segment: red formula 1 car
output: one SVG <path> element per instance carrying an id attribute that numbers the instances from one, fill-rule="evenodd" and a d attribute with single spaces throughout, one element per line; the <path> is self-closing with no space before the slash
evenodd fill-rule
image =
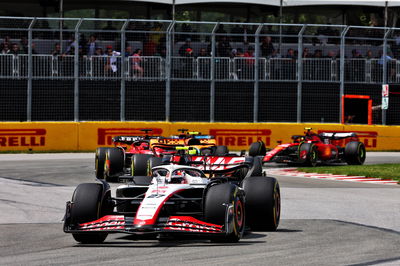
<path id="1" fill-rule="evenodd" d="M 213 170 L 214 177 L 208 176 L 200 169 L 186 165 L 169 164 L 152 168 L 152 177 L 142 176 L 136 176 L 132 178 L 131 182 L 118 187 L 116 193 L 116 197 L 111 197 L 110 185 L 102 179 L 99 183 L 91 183 L 81 184 L 76 188 L 71 201 L 67 203 L 64 221 L 64 232 L 72 234 L 75 240 L 81 243 L 102 243 L 109 233 L 122 233 L 135 234 L 137 238 L 154 236 L 158 238 L 169 237 L 176 235 L 191 235 L 197 239 L 201 237 L 208 239 L 225 242 L 238 242 L 244 233 L 245 226 L 259 230 L 276 230 L 279 224 L 280 212 L 280 198 L 279 185 L 276 179 L 264 176 L 253 176 L 247 173 L 245 178 L 236 178 L 225 174 L 218 169 Z M 235 169 L 231 168 L 234 172 L 238 170 L 238 166 L 245 168 L 251 167 L 252 163 L 244 161 L 236 164 Z"/>
<path id="2" fill-rule="evenodd" d="M 110 182 L 118 181 L 119 177 L 131 177 L 136 175 L 141 176 L 149 175 L 149 169 L 157 165 L 161 165 L 161 158 L 166 155 L 170 155 L 176 152 L 176 147 L 190 146 L 195 148 L 205 154 L 223 154 L 228 152 L 227 146 L 217 146 L 215 137 L 207 135 L 202 135 L 198 132 L 190 132 L 186 129 L 180 129 L 181 134 L 169 137 L 153 136 L 148 136 L 149 129 L 142 129 L 147 134 L 144 136 L 118 136 L 113 138 L 114 147 L 101 147 L 96 149 L 95 165 L 96 177 L 99 179 L 105 179 Z"/>
<path id="3" fill-rule="evenodd" d="M 296 163 L 311 166 L 315 166 L 319 163 L 341 163 L 345 162 L 350 165 L 362 165 L 366 158 L 366 152 L 364 144 L 360 141 L 356 134 L 351 132 L 335 133 L 331 133 L 323 132 L 319 134 L 314 133 L 310 128 L 306 128 L 305 134 L 292 136 L 293 142 L 279 145 L 273 149 L 267 152 L 263 158 L 263 163 L 273 162 L 280 163 Z M 253 155 L 264 155 L 257 152 L 264 143 L 258 142 L 251 145 L 249 153 Z M 338 140 L 345 140 L 346 145 L 344 146 L 336 145 Z"/>

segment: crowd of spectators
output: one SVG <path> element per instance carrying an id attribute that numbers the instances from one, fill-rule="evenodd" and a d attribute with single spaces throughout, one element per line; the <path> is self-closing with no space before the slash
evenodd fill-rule
<path id="1" fill-rule="evenodd" d="M 181 57 L 173 60 L 174 73 L 183 77 L 181 73 L 186 73 L 184 77 L 191 77 L 194 73 L 193 58 L 212 57 L 212 51 L 215 51 L 215 57 L 221 58 L 216 64 L 216 69 L 222 78 L 227 76 L 222 73 L 230 68 L 226 65 L 233 60 L 236 68 L 236 73 L 247 73 L 246 76 L 254 76 L 255 50 L 259 51 L 260 58 L 270 59 L 279 58 L 291 59 L 275 63 L 273 73 L 284 72 L 290 72 L 289 78 L 294 77 L 296 60 L 298 59 L 298 51 L 293 48 L 287 48 L 281 52 L 276 37 L 266 35 L 267 31 L 275 36 L 276 32 L 271 28 L 266 27 L 260 32 L 260 37 L 258 41 L 259 49 L 255 48 L 255 35 L 258 25 L 245 25 L 235 24 L 228 29 L 221 23 L 216 30 L 216 47 L 212 49 L 210 36 L 208 35 L 200 42 L 200 35 L 188 23 L 182 23 L 175 29 L 176 34 L 172 40 L 174 44 L 172 51 L 174 57 Z M 49 54 L 62 57 L 75 55 L 75 49 L 78 49 L 79 56 L 88 58 L 99 57 L 104 64 L 104 72 L 108 75 L 117 75 L 120 65 L 118 58 L 121 54 L 119 30 L 110 20 L 102 31 L 95 35 L 91 35 L 87 38 L 84 34 L 80 34 L 79 43 L 75 39 L 75 34 L 62 35 L 67 41 L 55 43 Z M 135 76 L 142 77 L 147 73 L 144 64 L 148 57 L 156 56 L 165 58 L 167 53 L 165 28 L 162 23 L 136 22 L 128 23 L 126 30 L 126 41 L 124 56 L 130 58 L 130 73 Z M 302 51 L 302 58 L 323 58 L 335 60 L 341 57 L 338 50 L 339 31 L 329 27 L 320 27 L 311 38 L 313 46 Z M 10 36 L 5 36 L 0 46 L 0 53 L 18 55 L 28 53 L 28 41 L 26 37 L 22 36 L 19 42 L 11 41 Z M 383 64 L 383 55 L 375 49 L 362 52 L 358 49 L 353 49 L 350 56 L 344 58 L 361 59 L 378 59 L 377 71 Z M 362 80 L 365 72 L 365 64 L 354 60 L 348 63 L 355 80 Z M 387 56 L 387 61 L 393 58 L 400 59 L 400 34 L 390 46 L 393 53 Z M 210 67 L 210 59 L 201 61 L 197 74 L 208 78 Z M 323 72 L 322 68 L 329 69 L 323 64 L 313 64 L 314 72 Z M 290 28 L 284 28 L 282 33 L 295 36 L 296 32 Z M 289 38 L 284 34 L 282 41 L 288 43 L 292 40 L 298 41 L 298 38 Z M 351 37 L 363 33 L 352 30 L 347 34 Z M 37 54 L 34 38 L 31 49 L 33 54 Z M 389 75 L 395 75 L 393 68 L 389 67 Z M 321 47 L 329 43 L 334 46 Z M 133 42 L 139 42 L 139 45 L 132 45 Z"/>

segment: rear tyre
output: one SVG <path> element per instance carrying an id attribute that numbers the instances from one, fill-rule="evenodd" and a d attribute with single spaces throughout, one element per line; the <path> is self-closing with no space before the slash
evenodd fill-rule
<path id="1" fill-rule="evenodd" d="M 259 156 L 264 156 L 266 153 L 266 149 L 265 145 L 263 141 L 258 141 L 251 144 L 249 150 L 249 156 L 254 156 L 252 157 Z"/>
<path id="2" fill-rule="evenodd" d="M 305 166 L 309 166 L 314 167 L 317 165 L 318 155 L 317 147 L 314 144 L 310 143 L 302 143 L 299 148 L 299 162 L 304 164 Z"/>
<path id="3" fill-rule="evenodd" d="M 214 152 L 214 155 L 217 156 L 224 156 L 229 153 L 229 148 L 228 150 L 227 146 L 222 145 L 220 146 L 216 146 L 216 148 Z"/>
<path id="4" fill-rule="evenodd" d="M 106 153 L 109 148 L 104 147 L 100 147 L 96 149 L 95 160 L 95 172 L 96 178 L 100 179 L 104 179 L 104 169 L 105 163 Z"/>
<path id="5" fill-rule="evenodd" d="M 205 197 L 204 210 L 205 221 L 211 223 L 219 225 L 225 225 L 226 218 L 227 214 L 227 208 L 228 204 L 233 204 L 233 231 L 227 235 L 217 238 L 213 238 L 212 241 L 223 242 L 238 242 L 242 236 L 244 231 L 245 225 L 245 216 L 244 195 L 238 187 L 230 183 L 225 183 L 216 185 L 210 187 L 207 192 Z"/>
<path id="6" fill-rule="evenodd" d="M 281 208 L 280 201 L 280 191 L 279 184 L 275 178 L 259 176 L 257 177 L 249 177 L 244 180 L 242 185 L 246 196 L 246 202 L 245 206 L 246 212 L 246 223 L 253 231 L 276 231 L 279 224 Z"/>
<path id="7" fill-rule="evenodd" d="M 147 176 L 152 176 L 152 168 L 157 166 L 162 165 L 162 158 L 160 157 L 150 157 L 147 162 Z"/>
<path id="8" fill-rule="evenodd" d="M 71 208 L 71 224 L 79 224 L 96 220 L 108 212 L 106 205 L 106 200 L 108 199 L 102 200 L 103 188 L 102 184 L 90 183 L 79 184 L 75 190 L 72 199 L 73 204 Z M 106 233 L 73 233 L 73 238 L 78 242 L 85 244 L 95 244 L 102 243 L 106 238 L 108 234 Z"/>
<path id="9" fill-rule="evenodd" d="M 132 156 L 131 163 L 131 176 L 146 176 L 148 173 L 148 161 L 151 156 L 152 158 L 152 155 L 146 154 L 135 154 Z"/>
<path id="10" fill-rule="evenodd" d="M 345 160 L 347 164 L 352 165 L 362 165 L 364 162 L 366 158 L 366 153 L 365 146 L 362 142 L 352 141 L 354 142 L 349 142 L 345 147 Z"/>
<path id="11" fill-rule="evenodd" d="M 118 181 L 118 177 L 123 171 L 125 162 L 124 153 L 121 149 L 117 148 L 109 148 L 106 152 L 106 157 L 104 167 L 104 175 L 107 182 L 114 182 Z"/>

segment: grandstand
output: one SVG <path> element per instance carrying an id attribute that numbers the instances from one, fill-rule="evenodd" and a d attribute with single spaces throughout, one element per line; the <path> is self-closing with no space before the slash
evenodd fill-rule
<path id="1" fill-rule="evenodd" d="M 242 23 L 255 17 L 244 11 L 244 17 L 230 16 L 226 19 L 240 22 L 206 22 L 159 20 L 170 15 L 156 16 L 157 20 L 125 19 L 136 15 L 133 1 L 126 2 L 125 15 L 117 12 L 120 2 L 112 0 L 114 8 L 105 15 L 102 11 L 111 1 L 101 2 L 91 11 L 94 17 L 108 16 L 108 18 L 67 18 L 68 11 L 87 13 L 92 1 L 76 7 L 72 1 L 65 1 L 65 18 L 57 19 L 58 5 L 52 0 L 40 2 L 43 17 L 0 17 L 0 83 L 2 90 L 0 100 L 0 121 L 47 121 L 126 120 L 254 122 L 310 122 L 372 124 L 400 124 L 398 115 L 400 99 L 397 95 L 400 82 L 400 29 L 378 27 L 380 19 L 373 23 L 374 27 L 316 24 Z M 194 14 L 197 19 L 202 19 L 208 8 L 199 8 L 205 1 L 177 1 L 177 19 L 187 6 L 199 7 Z M 389 110 L 381 110 L 381 96 L 382 84 L 390 84 L 391 96 Z M 279 14 L 279 1 L 271 1 L 271 5 L 262 5 L 273 15 L 272 22 Z M 150 6 L 170 7 L 168 1 L 148 1 L 139 5 Z M 316 7 L 334 10 L 340 6 L 326 5 Z M 145 12 L 146 18 L 153 17 L 152 7 Z M 389 20 L 396 25 L 393 7 Z M 286 10 L 304 7 L 291 7 L 286 0 Z M 373 12 L 383 11 L 386 7 L 378 7 Z M 119 14 L 124 18 L 111 19 Z M 233 8 L 241 3 L 229 4 Z M 37 11 L 32 7 L 30 15 Z M 341 20 L 348 20 L 345 15 Z"/>

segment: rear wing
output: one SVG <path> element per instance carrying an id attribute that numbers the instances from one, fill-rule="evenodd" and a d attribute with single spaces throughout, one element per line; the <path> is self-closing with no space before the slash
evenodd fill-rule
<path id="1" fill-rule="evenodd" d="M 353 132 L 323 132 L 318 135 L 323 139 L 327 139 L 338 140 L 348 138 L 358 138 L 357 134 Z"/>

